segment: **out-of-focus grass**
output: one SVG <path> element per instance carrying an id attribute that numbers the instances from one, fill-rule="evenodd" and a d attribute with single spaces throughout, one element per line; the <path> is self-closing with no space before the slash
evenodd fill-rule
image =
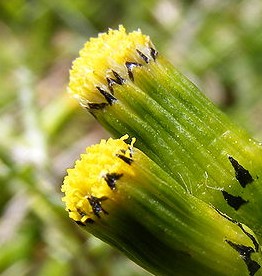
<path id="1" fill-rule="evenodd" d="M 88 113 L 67 97 L 65 92 L 71 63 L 86 40 L 109 27 L 115 28 L 122 23 L 129 30 L 140 28 L 151 36 L 158 49 L 166 55 L 185 73 L 201 87 L 208 96 L 237 122 L 250 130 L 258 139 L 262 139 L 262 2 L 258 0 L 235 1 L 217 0 L 207 1 L 135 0 L 131 1 L 113 0 L 90 1 L 74 0 L 59 1 L 43 0 L 36 1 L 11 0 L 0 2 L 0 112 L 1 120 L 0 143 L 0 181 L 1 185 L 0 206 L 0 275 L 98 275 L 113 276 L 146 275 L 147 273 L 133 264 L 115 250 L 83 232 L 68 219 L 61 200 L 60 187 L 65 171 L 88 145 L 108 136 Z"/>

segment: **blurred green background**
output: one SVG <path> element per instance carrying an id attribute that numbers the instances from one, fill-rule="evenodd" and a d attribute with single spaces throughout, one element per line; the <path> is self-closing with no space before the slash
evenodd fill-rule
<path id="1" fill-rule="evenodd" d="M 0 275 L 73 275 L 110 276 L 149 275 L 115 250 L 83 232 L 69 219 L 61 201 L 60 187 L 67 168 L 72 166 L 75 160 L 87 146 L 109 136 L 94 120 L 90 115 L 67 96 L 66 91 L 69 70 L 71 63 L 86 40 L 109 27 L 114 28 L 123 23 L 129 32 L 140 27 L 144 33 L 150 35 L 157 48 L 202 89 L 206 95 L 238 123 L 245 127 L 258 139 L 262 139 L 262 0 L 235 1 L 221 0 L 184 1 L 180 0 L 98 0 L 94 1 L 74 0 L 13 0 L 5 1 L 1 0 L 0 5 L 0 111 L 1 120 L 0 141 L 0 181 L 1 185 L 0 202 Z"/>

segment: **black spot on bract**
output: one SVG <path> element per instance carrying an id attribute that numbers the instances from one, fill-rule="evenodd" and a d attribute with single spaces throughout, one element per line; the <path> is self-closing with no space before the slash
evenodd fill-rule
<path id="1" fill-rule="evenodd" d="M 125 155 L 120 154 L 116 154 L 116 156 L 120 158 L 122 160 L 129 165 L 131 165 L 131 164 L 133 161 L 134 160 L 130 158 L 125 156 Z"/>
<path id="2" fill-rule="evenodd" d="M 108 104 L 109 103 L 88 103 L 88 109 L 100 110 L 105 108 Z"/>
<path id="3" fill-rule="evenodd" d="M 113 96 L 113 95 L 101 88 L 97 86 L 96 88 L 97 88 L 100 93 L 104 96 L 107 101 L 109 105 L 111 105 L 116 101 L 118 100 Z"/>
<path id="4" fill-rule="evenodd" d="M 101 201 L 106 199 L 106 198 L 104 199 L 98 198 L 94 196 L 91 196 L 87 198 L 88 201 L 90 205 L 91 206 L 94 213 L 99 219 L 100 217 L 100 213 L 103 212 L 105 214 L 109 214 L 102 208 Z"/>
<path id="5" fill-rule="evenodd" d="M 104 178 L 110 188 L 110 189 L 115 190 L 116 188 L 116 180 L 117 180 L 122 177 L 123 174 L 113 173 L 107 173 L 105 177 Z"/>
<path id="6" fill-rule="evenodd" d="M 252 242 L 255 247 L 255 251 L 258 252 L 259 252 L 259 246 L 260 248 L 259 244 L 254 236 L 245 230 L 242 224 L 238 222 L 237 224 L 244 233 L 250 238 Z"/>
<path id="7" fill-rule="evenodd" d="M 234 196 L 230 194 L 223 190 L 222 193 L 224 198 L 229 206 L 233 207 L 236 211 L 244 204 L 248 203 L 248 201 L 244 200 L 242 197 L 238 196 Z"/>
<path id="8" fill-rule="evenodd" d="M 236 221 L 237 220 L 234 220 L 225 214 L 223 213 L 219 210 L 215 208 L 216 211 L 223 217 L 233 223 L 237 225 L 243 232 L 252 242 L 254 246 L 254 250 L 255 252 L 259 252 L 260 250 L 260 246 L 258 242 L 254 236 L 250 233 L 246 231 L 244 227 L 241 223 Z"/>
<path id="9" fill-rule="evenodd" d="M 111 93 L 113 94 L 114 93 L 113 86 L 115 83 L 116 85 L 116 81 L 114 79 L 110 78 L 106 78 L 108 85 L 108 87 Z"/>
<path id="10" fill-rule="evenodd" d="M 108 87 L 111 93 L 113 94 L 114 92 L 113 86 L 116 85 L 121 85 L 123 84 L 125 80 L 116 72 L 113 69 L 112 72 L 115 78 L 111 78 L 107 77 L 106 79 L 108 84 Z"/>
<path id="11" fill-rule="evenodd" d="M 235 171 L 235 174 L 236 178 L 242 187 L 245 188 L 247 184 L 252 183 L 254 180 L 250 174 L 248 170 L 247 170 L 236 161 L 233 157 L 230 156 L 228 157 Z"/>
<path id="12" fill-rule="evenodd" d="M 139 50 L 137 48 L 136 50 L 137 52 L 142 59 L 147 63 L 149 63 L 149 58 Z"/>
<path id="13" fill-rule="evenodd" d="M 93 219 L 89 218 L 88 217 L 85 221 L 86 223 L 93 224 L 95 221 Z"/>
<path id="14" fill-rule="evenodd" d="M 247 266 L 249 273 L 250 276 L 254 276 L 255 274 L 261 267 L 257 262 L 251 259 L 251 254 L 255 252 L 253 248 L 248 246 L 243 245 L 234 243 L 228 240 L 225 241 L 232 247 L 232 248 L 238 252 L 240 256 L 244 261 Z"/>
<path id="15" fill-rule="evenodd" d="M 155 61 L 158 54 L 158 53 L 155 49 L 151 47 L 150 50 L 151 57 L 152 57 L 154 61 Z"/>
<path id="16" fill-rule="evenodd" d="M 131 81 L 135 81 L 134 80 L 133 72 L 132 72 L 134 67 L 141 67 L 142 65 L 142 64 L 134 62 L 126 62 L 125 65 L 127 69 L 128 73 L 128 75 Z"/>
<path id="17" fill-rule="evenodd" d="M 86 226 L 86 224 L 80 221 L 75 221 L 76 224 L 80 226 Z"/>
<path id="18" fill-rule="evenodd" d="M 116 83 L 120 85 L 122 85 L 124 83 L 125 79 L 120 76 L 116 71 L 112 70 L 112 72 L 116 79 L 115 80 Z"/>

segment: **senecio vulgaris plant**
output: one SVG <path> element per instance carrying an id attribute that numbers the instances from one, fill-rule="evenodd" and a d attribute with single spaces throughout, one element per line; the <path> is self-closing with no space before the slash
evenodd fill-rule
<path id="1" fill-rule="evenodd" d="M 100 144 L 89 147 L 65 177 L 62 189 L 65 195 L 63 199 L 70 217 L 84 229 L 120 250 L 141 266 L 156 275 L 262 275 L 261 243 L 262 239 L 262 145 L 251 138 L 246 131 L 234 123 L 220 111 L 182 74 L 159 53 L 148 36 L 142 34 L 140 30 L 128 33 L 122 25 L 118 30 L 110 30 L 87 42 L 74 62 L 70 75 L 69 92 L 117 139 L 102 140 Z"/>

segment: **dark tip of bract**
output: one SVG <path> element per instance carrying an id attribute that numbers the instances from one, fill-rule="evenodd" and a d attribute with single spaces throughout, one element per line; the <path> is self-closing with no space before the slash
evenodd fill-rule
<path id="1" fill-rule="evenodd" d="M 249 202 L 243 199 L 243 198 L 239 196 L 235 196 L 230 194 L 227 192 L 223 190 L 222 193 L 224 198 L 229 206 L 233 207 L 236 211 L 244 204 L 248 203 Z"/>
<path id="2" fill-rule="evenodd" d="M 142 65 L 142 64 L 134 62 L 126 62 L 125 65 L 128 71 L 128 75 L 131 81 L 135 81 L 134 80 L 133 72 L 132 71 L 134 67 L 141 67 Z"/>
<path id="3" fill-rule="evenodd" d="M 116 71 L 112 70 L 112 72 L 116 79 L 115 80 L 116 83 L 120 85 L 122 85 L 124 82 L 125 81 L 124 78 L 121 77 Z"/>
<path id="4" fill-rule="evenodd" d="M 86 224 L 80 221 L 75 221 L 76 224 L 80 226 L 86 226 Z"/>
<path id="5" fill-rule="evenodd" d="M 126 155 L 116 154 L 116 156 L 120 158 L 122 160 L 129 165 L 131 165 L 131 164 L 133 161 L 134 160 L 130 158 L 125 156 Z"/>
<path id="6" fill-rule="evenodd" d="M 248 170 L 247 170 L 236 161 L 233 157 L 230 156 L 228 157 L 235 171 L 235 174 L 236 178 L 242 187 L 245 188 L 247 184 L 248 184 L 254 181 L 251 175 Z"/>
<path id="7" fill-rule="evenodd" d="M 107 101 L 109 105 L 111 105 L 116 101 L 118 100 L 113 96 L 113 95 L 101 88 L 101 87 L 98 86 L 96 87 L 100 93 L 104 96 Z"/>
<path id="8" fill-rule="evenodd" d="M 113 173 L 107 173 L 105 177 L 104 178 L 110 188 L 110 189 L 115 190 L 116 188 L 116 181 L 121 178 L 123 174 Z"/>
<path id="9" fill-rule="evenodd" d="M 261 267 L 257 262 L 251 259 L 251 254 L 255 252 L 253 248 L 248 246 L 243 245 L 234 243 L 234 242 L 227 240 L 226 241 L 232 248 L 238 252 L 241 258 L 245 263 L 249 272 L 249 275 L 254 276 L 255 274 Z"/>
<path id="10" fill-rule="evenodd" d="M 139 50 L 137 48 L 136 50 L 137 52 L 142 59 L 147 63 L 149 63 L 149 58 Z"/>
<path id="11" fill-rule="evenodd" d="M 158 53 L 155 49 L 151 47 L 150 50 L 151 57 L 152 57 L 154 61 L 155 61 L 158 54 Z"/>
<path id="12" fill-rule="evenodd" d="M 88 201 L 96 217 L 100 218 L 100 213 L 102 212 L 106 214 L 109 214 L 102 208 L 101 201 L 107 199 L 105 198 L 106 199 L 101 199 L 91 195 L 91 196 L 87 198 Z"/>
<path id="13" fill-rule="evenodd" d="M 87 105 L 87 109 L 94 110 L 101 110 L 105 108 L 108 104 L 109 103 L 88 103 Z"/>

